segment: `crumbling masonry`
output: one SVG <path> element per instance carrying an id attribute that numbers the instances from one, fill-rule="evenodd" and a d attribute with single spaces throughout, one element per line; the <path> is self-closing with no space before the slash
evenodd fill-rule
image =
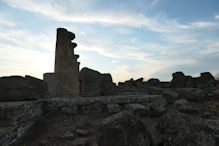
<path id="1" fill-rule="evenodd" d="M 44 81 L 46 81 L 48 85 L 48 88 L 50 96 L 58 96 L 62 97 L 63 96 L 67 96 L 74 97 L 79 95 L 79 80 L 78 82 L 79 67 L 80 63 L 76 61 L 79 57 L 79 55 L 74 54 L 74 49 L 77 45 L 76 43 L 70 42 L 75 38 L 75 34 L 71 32 L 67 31 L 67 29 L 62 28 L 58 28 L 57 31 L 56 51 L 55 56 L 55 72 L 53 73 L 45 73 L 44 76 Z"/>

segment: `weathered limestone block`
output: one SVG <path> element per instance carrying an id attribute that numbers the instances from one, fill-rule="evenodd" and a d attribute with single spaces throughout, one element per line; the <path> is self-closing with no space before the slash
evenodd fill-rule
<path id="1" fill-rule="evenodd" d="M 170 86 L 174 88 L 180 88 L 187 87 L 191 87 L 195 86 L 193 84 L 192 77 L 190 76 L 185 76 L 183 72 L 176 72 L 172 74 L 173 78 L 171 81 L 171 85 Z"/>
<path id="2" fill-rule="evenodd" d="M 138 103 L 134 103 L 130 104 L 127 104 L 126 107 L 127 109 L 133 112 L 138 115 L 143 116 L 148 114 L 149 112 L 149 107 L 143 105 Z"/>
<path id="3" fill-rule="evenodd" d="M 83 96 L 97 96 L 112 95 L 114 92 L 116 86 L 115 83 L 112 82 L 112 78 L 110 74 L 102 74 L 96 71 L 92 70 L 88 68 L 83 68 L 80 72 L 79 76 L 80 86 L 80 95 Z"/>
<path id="4" fill-rule="evenodd" d="M 178 98 L 178 93 L 177 93 L 174 91 L 170 89 L 167 89 L 163 91 L 162 96 L 166 99 L 169 104 L 171 104 L 175 102 Z"/>
<path id="5" fill-rule="evenodd" d="M 198 101 L 204 98 L 206 94 L 204 91 L 198 88 L 177 88 L 175 91 L 179 94 L 179 98 L 182 98 L 193 101 Z"/>
<path id="6" fill-rule="evenodd" d="M 25 78 L 20 76 L 8 76 L 6 77 L 1 77 L 0 80 L 0 101 L 14 101 L 29 100 L 33 100 L 42 98 L 46 96 L 47 96 L 47 86 L 45 82 L 39 79 L 29 76 L 25 76 Z"/>
<path id="7" fill-rule="evenodd" d="M 107 107 L 107 111 L 110 113 L 116 113 L 120 112 L 121 109 L 119 104 L 108 104 Z"/>
<path id="8" fill-rule="evenodd" d="M 49 95 L 47 96 L 60 96 L 61 94 L 60 92 L 61 88 L 59 88 L 60 83 L 59 85 L 58 75 L 60 74 L 55 73 L 57 74 L 53 73 L 46 73 L 43 75 L 43 79 L 48 85 L 48 93 Z"/>
<path id="9" fill-rule="evenodd" d="M 101 122 L 98 129 L 97 137 L 98 145 L 101 146 L 114 146 L 112 145 L 119 146 L 151 146 L 152 144 L 152 139 L 148 131 L 144 125 L 139 118 L 138 118 L 132 113 L 128 111 L 124 111 L 119 113 L 118 113 L 109 117 L 108 117 Z"/>
<path id="10" fill-rule="evenodd" d="M 161 97 L 159 98 L 158 98 L 153 101 L 152 102 L 150 106 L 150 116 L 154 117 L 159 116 L 165 113 L 166 113 L 167 109 L 167 100 L 165 98 Z"/>
<path id="11" fill-rule="evenodd" d="M 34 123 L 42 113 L 42 102 L 38 101 L 30 101 L 26 102 L 1 102 L 0 105 L 0 145 L 3 146 L 8 146 L 8 145 L 13 143 L 14 142 L 24 134 Z"/>
<path id="12" fill-rule="evenodd" d="M 198 84 L 204 84 L 210 81 L 215 81 L 215 79 L 211 73 L 207 72 L 204 72 L 200 74 L 200 80 L 199 78 Z"/>
<path id="13" fill-rule="evenodd" d="M 34 96 L 35 97 L 38 99 L 40 98 L 47 97 L 48 95 L 48 86 L 46 82 L 40 79 L 27 75 L 26 74 L 25 79 L 29 84 L 30 84 L 33 89 L 34 89 L 32 93 Z"/>
<path id="14" fill-rule="evenodd" d="M 162 85 L 159 79 L 152 78 L 150 79 L 146 82 L 144 82 L 144 86 L 151 87 L 158 87 L 158 88 L 162 87 Z"/>
<path id="15" fill-rule="evenodd" d="M 79 57 L 79 55 L 75 55 L 74 52 L 74 48 L 78 45 L 75 43 L 71 42 L 75 37 L 75 35 L 71 32 L 70 32 L 63 28 L 58 28 L 57 31 L 56 51 L 55 58 L 55 72 L 53 73 L 48 73 L 44 74 L 44 80 L 47 82 L 50 96 L 62 96 L 60 97 L 67 96 L 74 97 L 79 95 L 79 83 L 78 79 L 79 69 L 79 65 L 80 63 L 76 61 Z"/>
<path id="16" fill-rule="evenodd" d="M 201 129 L 212 136 L 214 139 L 216 143 L 215 142 L 216 146 L 218 146 L 219 144 L 219 120 L 207 119 L 200 118 L 198 122 L 195 122 L 195 126 L 199 127 Z"/>
<path id="17" fill-rule="evenodd" d="M 0 145 L 3 146 L 7 146 L 12 143 L 15 138 L 16 140 L 17 134 L 17 132 L 16 127 L 7 127 L 5 128 L 0 128 Z"/>
<path id="18" fill-rule="evenodd" d="M 94 102 L 96 103 L 88 104 L 90 105 L 81 106 L 82 108 L 82 112 L 85 113 L 101 113 L 105 111 L 106 109 L 105 105 L 99 102 Z"/>
<path id="19" fill-rule="evenodd" d="M 143 78 L 141 78 L 134 80 L 132 77 L 131 79 L 124 82 L 119 82 L 118 84 L 119 88 L 119 92 L 128 91 L 132 91 L 133 89 L 137 90 L 135 89 L 141 89 L 143 86 Z"/>
<path id="20" fill-rule="evenodd" d="M 18 126 L 28 121 L 33 121 L 38 118 L 39 114 L 40 116 L 42 112 L 42 103 L 39 101 L 29 101 L 25 102 L 1 102 L 0 105 L 0 127 L 14 126 Z"/>
<path id="21" fill-rule="evenodd" d="M 158 120 L 156 127 L 155 136 L 155 144 L 153 145 L 160 146 L 215 146 L 215 140 L 213 136 L 201 129 L 196 126 L 194 126 L 195 121 L 191 118 L 185 114 L 179 113 L 168 113 L 164 115 Z"/>
<path id="22" fill-rule="evenodd" d="M 185 99 L 178 99 L 180 100 L 176 100 L 173 106 L 174 106 L 174 108 L 183 113 L 190 114 L 199 114 L 200 109 L 200 105 L 198 103 L 194 102 L 189 102 Z"/>
<path id="23" fill-rule="evenodd" d="M 151 87 L 144 87 L 144 92 L 145 90 L 148 94 L 153 95 L 160 95 L 167 89 L 165 88 Z"/>
<path id="24" fill-rule="evenodd" d="M 185 76 L 183 72 L 176 72 L 172 74 L 173 78 L 171 82 L 171 87 L 174 88 L 186 88 L 184 87 L 191 88 L 201 88 L 206 90 L 207 87 L 208 91 L 210 87 L 211 88 L 215 86 L 216 86 L 216 82 L 215 78 L 211 75 L 212 74 L 208 72 L 204 72 L 200 74 L 200 77 L 197 77 L 193 78 L 190 76 Z"/>
<path id="25" fill-rule="evenodd" d="M 129 96 L 125 95 L 123 96 L 105 96 L 95 97 L 89 98 L 91 97 L 87 97 L 79 98 L 81 97 L 75 98 L 67 98 L 59 97 L 45 100 L 45 110 L 58 110 L 65 113 L 70 113 L 74 114 L 80 112 L 84 113 L 96 111 L 98 112 L 107 110 L 107 109 L 113 113 L 114 110 L 117 112 L 118 109 L 120 112 L 121 109 L 119 105 L 131 104 L 132 103 L 139 103 L 144 104 L 149 103 L 159 98 L 160 98 L 160 96 L 154 95 L 149 95 L 133 96 Z M 112 107 L 108 106 L 111 105 L 114 107 Z M 114 105 L 118 105 L 119 106 L 113 106 Z M 112 108 L 114 109 L 110 109 L 111 108 Z"/>
<path id="26" fill-rule="evenodd" d="M 201 117 L 209 119 L 217 119 L 218 121 L 219 117 L 219 103 L 214 101 L 209 101 L 207 102 L 206 102 L 201 105 L 200 112 Z"/>

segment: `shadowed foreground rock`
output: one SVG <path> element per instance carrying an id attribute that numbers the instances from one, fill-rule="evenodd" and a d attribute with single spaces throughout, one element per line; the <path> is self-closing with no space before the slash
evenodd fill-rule
<path id="1" fill-rule="evenodd" d="M 11 143 L 12 143 L 22 136 L 34 123 L 37 118 L 42 114 L 42 103 L 38 101 L 27 101 L 23 102 L 1 102 L 0 105 L 0 145 L 3 146 L 7 146 Z"/>
<path id="2" fill-rule="evenodd" d="M 155 146 L 216 146 L 215 141 L 211 135 L 202 130 L 198 127 L 194 125 L 194 121 L 187 115 L 182 113 L 167 113 L 167 114 L 161 117 L 158 122 L 156 127 L 155 142 Z"/>
<path id="3" fill-rule="evenodd" d="M 124 111 L 117 114 L 111 116 L 103 120 L 100 124 L 97 136 L 98 145 L 101 146 L 151 146 L 152 144 L 152 140 L 150 135 L 146 128 L 144 126 L 140 119 L 139 119 L 132 113 L 128 111 Z"/>

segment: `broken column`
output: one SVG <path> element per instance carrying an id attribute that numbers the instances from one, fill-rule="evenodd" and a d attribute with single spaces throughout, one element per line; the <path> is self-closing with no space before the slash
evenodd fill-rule
<path id="1" fill-rule="evenodd" d="M 55 54 L 55 69 L 54 73 L 45 73 L 44 75 L 44 79 L 47 83 L 50 96 L 69 96 L 73 97 L 79 95 L 79 83 L 78 79 L 79 69 L 79 65 L 80 63 L 76 61 L 79 57 L 79 55 L 74 54 L 74 48 L 78 45 L 75 43 L 71 42 L 75 37 L 74 33 L 67 31 L 67 29 L 62 28 L 58 28 L 57 31 L 56 51 Z"/>

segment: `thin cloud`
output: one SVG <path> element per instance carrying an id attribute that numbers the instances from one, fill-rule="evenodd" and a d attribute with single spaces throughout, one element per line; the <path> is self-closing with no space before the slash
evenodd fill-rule
<path id="1" fill-rule="evenodd" d="M 192 27 L 199 28 L 217 28 L 215 27 L 219 28 L 219 23 L 217 22 L 195 22 L 191 24 Z"/>
<path id="2" fill-rule="evenodd" d="M 64 2 L 65 5 L 57 3 L 57 1 L 48 1 L 44 2 L 31 0 L 29 1 L 19 0 L 21 1 L 11 0 L 7 0 L 6 3 L 13 7 L 32 12 L 41 14 L 49 18 L 50 18 L 54 19 L 58 21 L 71 22 L 92 23 L 106 23 L 111 24 L 124 25 L 134 27 L 146 27 L 151 30 L 157 32 L 171 32 L 176 30 L 174 29 L 178 29 L 177 26 L 179 26 L 176 21 L 172 21 L 166 20 L 159 22 L 161 20 L 158 16 L 158 18 L 152 18 L 148 17 L 141 13 L 135 12 L 131 12 L 124 10 L 123 12 L 122 10 L 118 12 L 112 11 L 81 11 L 77 12 L 72 9 L 71 5 L 73 5 L 70 1 L 69 4 L 65 3 Z M 74 5 L 80 4 L 79 0 L 77 3 L 74 0 Z"/>
<path id="3" fill-rule="evenodd" d="M 22 0 L 5 0 L 3 1 L 12 7 L 42 15 L 50 19 L 63 22 L 72 22 L 69 24 L 98 24 L 95 26 L 102 26 L 106 28 L 112 27 L 114 31 L 110 33 L 104 38 L 97 34 L 97 30 L 93 27 L 91 31 L 84 31 L 84 27 L 81 37 L 77 40 L 78 46 L 78 50 L 87 51 L 94 51 L 102 55 L 110 58 L 115 68 L 111 73 L 116 81 L 126 80 L 132 77 L 136 78 L 143 77 L 153 77 L 161 72 L 169 73 L 171 71 L 175 71 L 180 67 L 189 67 L 191 68 L 199 65 L 199 61 L 209 61 L 204 56 L 208 55 L 215 59 L 219 53 L 218 48 L 218 37 L 211 38 L 207 36 L 206 31 L 210 31 L 208 28 L 218 29 L 219 24 L 217 21 L 218 15 L 215 16 L 216 21 L 205 21 L 189 22 L 186 24 L 181 23 L 176 19 L 173 20 L 156 16 L 148 16 L 138 11 L 130 11 L 123 9 L 116 11 L 100 9 L 95 10 L 93 9 L 87 9 L 87 7 L 97 0 L 77 0 L 57 1 L 51 0 L 47 1 L 37 0 L 32 0 L 28 1 Z M 8 30 L 0 29 L 0 39 L 9 43 L 11 45 L 6 45 L 0 44 L 5 57 L 0 57 L 4 62 L 2 70 L 4 70 L 8 59 L 7 54 L 11 51 L 20 52 L 24 51 L 25 56 L 19 54 L 17 55 L 21 57 L 9 56 L 15 59 L 8 62 L 12 64 L 17 63 L 16 66 L 20 66 L 17 70 L 21 67 L 21 64 L 29 68 L 31 64 L 40 68 L 40 63 L 31 63 L 31 61 L 27 59 L 22 62 L 22 58 L 31 53 L 39 55 L 37 56 L 29 55 L 39 61 L 44 52 L 46 54 L 43 58 L 52 52 L 54 56 L 54 50 L 55 34 L 33 34 L 23 30 L 12 31 Z M 138 36 L 136 39 L 128 38 L 128 39 L 117 44 L 118 38 L 112 38 L 119 33 L 127 35 L 131 33 L 135 35 L 135 29 L 141 29 L 143 34 L 149 30 L 157 36 L 161 40 L 154 43 L 146 43 L 147 37 L 143 43 L 138 41 Z M 129 64 L 122 64 L 123 60 L 128 61 L 138 61 L 139 64 L 133 66 Z M 3 21 L 1 25 L 14 25 L 9 21 Z M 49 57 L 50 64 L 53 68 L 54 57 Z M 215 65 L 218 61 L 211 63 Z M 156 4 L 157 0 L 152 1 Z M 144 31 L 146 27 L 147 31 Z"/>
<path id="4" fill-rule="evenodd" d="M 16 25 L 16 23 L 12 21 L 9 21 L 5 19 L 0 17 L 0 25 L 14 26 Z"/>

